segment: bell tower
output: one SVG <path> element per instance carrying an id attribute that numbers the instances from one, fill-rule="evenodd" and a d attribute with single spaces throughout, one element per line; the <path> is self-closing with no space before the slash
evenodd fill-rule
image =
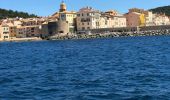
<path id="1" fill-rule="evenodd" d="M 62 1 L 60 5 L 60 10 L 58 11 L 62 12 L 65 12 L 67 9 L 66 5 L 63 0 Z"/>

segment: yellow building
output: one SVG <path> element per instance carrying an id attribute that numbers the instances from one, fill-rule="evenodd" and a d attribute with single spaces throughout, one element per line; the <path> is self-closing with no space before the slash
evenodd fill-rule
<path id="1" fill-rule="evenodd" d="M 138 26 L 142 26 L 140 27 L 145 26 L 145 15 L 144 14 L 140 14 L 139 19 L 140 17 L 140 23 L 139 21 L 140 25 Z"/>
<path id="2" fill-rule="evenodd" d="M 64 12 L 60 12 L 59 20 L 63 21 L 67 21 L 69 25 L 69 29 L 72 34 L 75 30 L 75 22 L 76 16 L 76 12 L 72 12 L 66 11 Z"/>
<path id="3" fill-rule="evenodd" d="M 127 20 L 127 26 L 130 27 L 139 27 L 137 26 L 141 27 L 146 26 L 151 26 L 152 24 L 152 18 L 153 20 L 152 16 L 152 12 L 146 11 L 143 9 L 133 8 L 128 10 L 130 11 L 126 14 L 125 15 L 125 16 Z"/>

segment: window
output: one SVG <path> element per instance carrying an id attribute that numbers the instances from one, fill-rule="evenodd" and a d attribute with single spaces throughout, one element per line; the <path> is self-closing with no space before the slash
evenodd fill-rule
<path id="1" fill-rule="evenodd" d="M 84 22 L 84 18 L 83 19 L 82 17 L 81 22 Z"/>
<path id="2" fill-rule="evenodd" d="M 89 13 L 87 13 L 87 16 L 89 16 Z"/>
<path id="3" fill-rule="evenodd" d="M 105 25 L 107 25 L 107 21 L 105 21 Z"/>
<path id="4" fill-rule="evenodd" d="M 86 21 L 89 22 L 90 22 L 90 18 L 87 18 Z"/>
<path id="5" fill-rule="evenodd" d="M 77 14 L 78 17 L 80 17 L 80 14 Z"/>
<path id="6" fill-rule="evenodd" d="M 84 16 L 83 12 L 82 15 L 83 16 Z"/>
<path id="7" fill-rule="evenodd" d="M 8 36 L 4 36 L 4 39 L 8 38 Z"/>
<path id="8" fill-rule="evenodd" d="M 85 30 L 85 27 L 82 27 L 82 30 Z"/>
<path id="9" fill-rule="evenodd" d="M 3 32 L 3 34 L 10 34 L 7 32 Z"/>

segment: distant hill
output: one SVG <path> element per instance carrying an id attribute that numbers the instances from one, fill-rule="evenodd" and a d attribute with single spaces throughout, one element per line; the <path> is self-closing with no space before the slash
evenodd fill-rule
<path id="1" fill-rule="evenodd" d="M 31 14 L 29 14 L 25 12 L 20 12 L 11 10 L 1 9 L 0 7 L 0 19 L 7 18 L 14 18 L 18 17 L 27 18 L 37 17 L 37 15 Z"/>
<path id="2" fill-rule="evenodd" d="M 170 6 L 162 6 L 164 7 L 159 7 L 152 9 L 148 10 L 151 11 L 154 13 L 158 13 L 160 14 L 164 13 L 168 16 L 170 16 Z"/>

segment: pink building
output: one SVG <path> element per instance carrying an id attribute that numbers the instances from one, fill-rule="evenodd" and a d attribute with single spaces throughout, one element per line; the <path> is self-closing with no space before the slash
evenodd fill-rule
<path id="1" fill-rule="evenodd" d="M 127 27 L 135 27 L 140 26 L 140 15 L 142 14 L 135 12 L 130 12 L 126 14 L 125 13 Z"/>

